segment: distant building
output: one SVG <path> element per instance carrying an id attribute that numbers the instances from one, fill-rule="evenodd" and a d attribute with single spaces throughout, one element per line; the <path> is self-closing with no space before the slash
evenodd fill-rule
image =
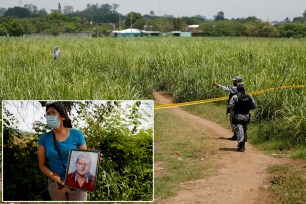
<path id="1" fill-rule="evenodd" d="M 195 37 L 202 36 L 200 37 L 204 36 L 204 33 L 199 31 L 199 25 L 188 25 L 187 30 L 189 32 L 176 31 L 172 31 L 172 35 L 176 37 Z"/>
<path id="2" fill-rule="evenodd" d="M 141 31 L 137 29 L 129 28 L 131 29 L 120 30 L 122 31 L 117 31 L 115 30 L 110 33 L 111 36 L 116 37 L 140 37 L 141 35 Z"/>
<path id="3" fill-rule="evenodd" d="M 181 31 L 172 31 L 173 36 L 178 37 L 180 37 L 181 33 Z"/>
<path id="4" fill-rule="evenodd" d="M 199 32 L 199 25 L 188 25 L 187 29 L 188 31 L 193 33 L 198 32 Z"/>
<path id="5" fill-rule="evenodd" d="M 143 36 L 153 37 L 154 36 L 160 36 L 160 32 L 158 31 L 143 31 L 145 30 L 141 31 Z"/>
<path id="6" fill-rule="evenodd" d="M 192 37 L 204 37 L 205 35 L 205 33 L 203 31 L 199 30 L 199 25 L 188 25 L 188 29 L 187 27 L 188 31 L 190 31 L 192 33 Z"/>
<path id="7" fill-rule="evenodd" d="M 173 36 L 178 37 L 192 37 L 192 33 L 190 32 L 175 31 L 172 31 Z"/>

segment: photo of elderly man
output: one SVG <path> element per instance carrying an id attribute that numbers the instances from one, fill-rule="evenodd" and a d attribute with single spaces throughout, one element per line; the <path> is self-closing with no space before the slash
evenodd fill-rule
<path id="1" fill-rule="evenodd" d="M 91 154 L 90 152 L 83 152 L 78 155 L 75 165 L 75 170 L 67 175 L 66 181 L 66 185 L 77 189 L 88 191 L 94 191 L 95 189 L 95 175 L 93 175 L 90 171 L 92 167 L 92 163 L 98 161 L 92 161 Z M 72 151 L 72 155 L 73 153 L 75 151 Z"/>

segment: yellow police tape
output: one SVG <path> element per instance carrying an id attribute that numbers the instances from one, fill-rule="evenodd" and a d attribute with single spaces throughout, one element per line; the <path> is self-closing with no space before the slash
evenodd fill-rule
<path id="1" fill-rule="evenodd" d="M 158 105 L 154 106 L 154 108 L 155 110 L 171 108 L 183 106 L 194 105 L 198 104 L 207 103 L 218 101 L 220 101 L 228 99 L 228 96 L 224 96 L 224 97 L 215 98 L 202 100 L 193 101 L 189 102 L 177 103 L 170 104 Z M 253 95 L 262 94 L 268 91 L 274 91 L 279 89 L 294 88 L 305 88 L 305 85 L 292 85 L 288 86 L 283 86 L 276 88 L 269 88 L 271 89 L 257 91 L 249 92 L 248 93 Z"/>

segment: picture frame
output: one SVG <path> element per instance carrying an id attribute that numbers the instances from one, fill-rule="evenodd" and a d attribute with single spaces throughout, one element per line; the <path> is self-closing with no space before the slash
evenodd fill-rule
<path id="1" fill-rule="evenodd" d="M 96 188 L 96 184 L 100 154 L 100 150 L 83 150 L 71 149 L 69 155 L 66 175 L 65 176 L 65 186 L 74 189 L 89 192 L 95 192 Z"/>

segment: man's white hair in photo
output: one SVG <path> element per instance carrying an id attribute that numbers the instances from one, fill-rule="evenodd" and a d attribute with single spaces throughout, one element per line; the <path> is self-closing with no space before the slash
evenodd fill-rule
<path id="1" fill-rule="evenodd" d="M 88 152 L 84 152 L 80 154 L 79 154 L 78 158 L 77 157 L 76 163 L 80 160 L 78 159 L 82 159 L 89 160 L 90 161 L 89 164 L 91 164 L 91 158 L 90 154 Z"/>

